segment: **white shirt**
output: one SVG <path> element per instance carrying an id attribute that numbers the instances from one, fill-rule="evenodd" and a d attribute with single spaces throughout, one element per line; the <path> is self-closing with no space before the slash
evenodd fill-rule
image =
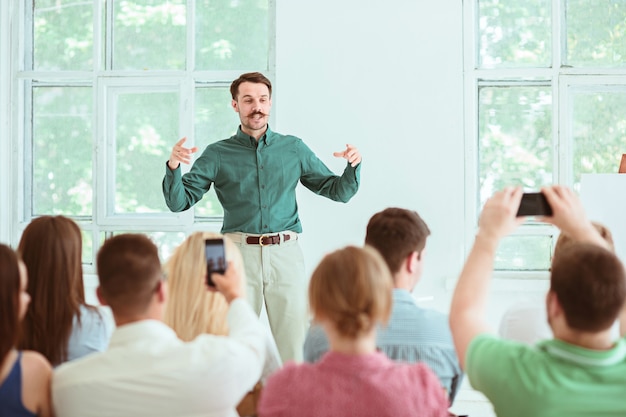
<path id="1" fill-rule="evenodd" d="M 228 314 L 229 336 L 202 335 L 187 344 L 178 339 L 174 331 L 160 321 L 144 320 L 119 327 L 114 331 L 107 351 L 93 354 L 58 367 L 54 372 L 52 384 L 53 406 L 58 417 L 103 417 L 114 416 L 153 417 L 238 416 L 234 408 L 259 379 L 265 358 L 266 336 L 262 324 L 244 299 L 237 299 L 231 303 Z"/>

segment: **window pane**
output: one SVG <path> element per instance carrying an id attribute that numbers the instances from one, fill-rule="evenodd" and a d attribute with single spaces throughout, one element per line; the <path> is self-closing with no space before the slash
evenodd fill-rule
<path id="1" fill-rule="evenodd" d="M 198 0 L 196 4 L 196 69 L 203 70 L 268 70 L 269 40 L 269 23 L 268 0 Z"/>
<path id="2" fill-rule="evenodd" d="M 156 70 L 185 69 L 186 21 L 186 0 L 114 0 L 113 49 L 113 69 Z"/>
<path id="3" fill-rule="evenodd" d="M 81 229 L 82 241 L 82 263 L 89 265 L 93 264 L 94 259 L 93 252 L 93 241 L 92 234 L 91 230 L 87 230 Z"/>
<path id="4" fill-rule="evenodd" d="M 489 0 L 478 0 L 478 37 L 479 47 L 478 66 L 483 68 L 506 67 L 549 67 L 551 63 L 551 0 L 513 0 L 509 1 Z"/>
<path id="5" fill-rule="evenodd" d="M 574 186 L 579 190 L 581 174 L 590 173 L 617 173 L 622 154 L 626 152 L 626 87 L 622 87 L 621 91 L 605 92 L 576 92 L 573 96 L 573 162 Z"/>
<path id="6" fill-rule="evenodd" d="M 195 144 L 199 149 L 197 156 L 210 144 L 220 140 L 225 139 L 235 134 L 239 121 L 231 105 L 231 97 L 228 87 L 197 88 L 195 101 L 196 105 L 195 122 Z M 202 201 L 198 202 L 195 207 L 195 213 L 196 217 L 223 217 L 223 210 L 212 187 L 208 193 L 204 196 Z"/>
<path id="7" fill-rule="evenodd" d="M 566 65 L 582 67 L 586 66 L 601 67 L 626 66 L 626 1 L 622 0 L 566 0 L 567 44 Z"/>
<path id="8" fill-rule="evenodd" d="M 117 99 L 116 130 L 116 161 L 109 161 L 110 166 L 115 166 L 115 213 L 142 213 L 169 212 L 164 201 L 161 184 L 165 171 L 165 164 L 173 147 L 179 137 L 179 92 L 154 92 L 152 93 L 128 93 L 120 94 Z"/>
<path id="9" fill-rule="evenodd" d="M 33 87 L 33 102 L 32 193 L 32 215 L 59 214 L 92 216 L 92 89 L 88 87 Z"/>
<path id="10" fill-rule="evenodd" d="M 497 251 L 494 266 L 495 270 L 546 270 L 550 269 L 552 248 L 552 236 L 530 235 L 512 235 L 504 238 L 501 242 Z"/>
<path id="11" fill-rule="evenodd" d="M 34 69 L 41 70 L 88 70 L 92 68 L 93 60 L 93 5 L 91 1 L 62 0 L 38 0 L 34 2 L 34 28 L 33 32 L 34 40 L 33 56 L 34 54 Z"/>
<path id="12" fill-rule="evenodd" d="M 496 191 L 508 186 L 521 186 L 528 190 L 537 190 L 542 186 L 552 183 L 552 130 L 551 91 L 549 87 L 481 87 L 479 93 L 479 150 L 480 207 Z"/>
<path id="13" fill-rule="evenodd" d="M 185 232 L 157 232 L 153 231 L 149 232 L 131 231 L 117 231 L 113 235 L 118 235 L 126 233 L 131 233 L 135 234 L 139 233 L 147 236 L 154 242 L 158 249 L 160 257 L 162 262 L 166 262 L 171 256 L 176 248 L 185 240 L 186 236 Z"/>

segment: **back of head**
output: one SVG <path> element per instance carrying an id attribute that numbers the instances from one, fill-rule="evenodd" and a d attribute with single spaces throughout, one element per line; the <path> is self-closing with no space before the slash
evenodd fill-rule
<path id="1" fill-rule="evenodd" d="M 251 72 L 249 73 L 245 73 L 241 75 L 231 83 L 230 89 L 231 95 L 233 100 L 237 100 L 239 92 L 239 86 L 245 82 L 249 82 L 259 84 L 264 84 L 268 87 L 270 98 L 272 93 L 272 86 L 270 80 L 266 76 L 259 72 Z"/>
<path id="2" fill-rule="evenodd" d="M 82 238 L 79 226 L 72 220 L 63 216 L 43 216 L 33 220 L 25 229 L 19 242 L 18 251 L 26 266 L 29 275 L 28 291 L 32 299 L 23 323 L 23 330 L 20 341 L 20 348 L 38 350 L 53 364 L 61 363 L 67 359 L 67 346 L 72 328 L 74 317 L 80 318 L 80 305 L 85 304 L 85 300 L 82 270 Z"/>
<path id="3" fill-rule="evenodd" d="M 354 339 L 369 331 L 378 323 L 387 323 L 390 314 L 392 303 L 392 281 L 390 273 L 382 258 L 378 252 L 372 248 L 367 246 L 363 248 L 349 246 L 325 256 L 313 273 L 309 285 L 309 303 L 314 316 L 331 322 L 342 336 Z"/>
<path id="4" fill-rule="evenodd" d="M 97 267 L 100 294 L 111 308 L 116 316 L 131 318 L 143 315 L 151 305 L 154 293 L 161 283 L 162 271 L 157 247 L 147 236 L 140 234 L 121 234 L 106 240 L 97 255 Z"/>
<path id="5" fill-rule="evenodd" d="M 390 270 L 394 274 L 400 270 L 402 263 L 410 253 L 415 251 L 420 252 L 424 249 L 427 237 L 431 234 L 429 228 L 417 212 L 399 208 L 388 208 L 375 214 L 370 220 L 367 227 L 366 234 L 365 243 L 373 247 L 378 250 L 387 264 Z"/>
<path id="6" fill-rule="evenodd" d="M 626 273 L 623 265 L 614 253 L 596 245 L 584 243 L 573 243 L 556 253 L 552 265 L 550 290 L 555 294 L 563 310 L 568 326 L 574 330 L 585 332 L 596 332 L 608 329 L 615 321 L 626 299 Z"/>
<path id="7" fill-rule="evenodd" d="M 18 256 L 11 248 L 3 244 L 0 244 L 0 366 L 8 352 L 17 345 L 19 333 L 19 303 L 20 277 Z"/>
<path id="8" fill-rule="evenodd" d="M 228 333 L 227 319 L 228 304 L 221 293 L 207 291 L 206 284 L 207 264 L 204 250 L 205 246 L 205 239 L 216 238 L 224 238 L 226 259 L 231 262 L 233 267 L 237 268 L 245 280 L 243 262 L 239 250 L 231 240 L 217 233 L 205 232 L 196 232 L 189 236 L 175 251 L 164 267 L 167 278 L 169 295 L 164 318 L 164 322 L 175 330 L 182 340 L 191 340 L 200 334 L 205 333 L 224 335 Z"/>

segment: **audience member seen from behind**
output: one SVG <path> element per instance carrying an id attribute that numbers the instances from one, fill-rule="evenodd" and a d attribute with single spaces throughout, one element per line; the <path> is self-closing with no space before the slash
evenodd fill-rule
<path id="1" fill-rule="evenodd" d="M 52 385 L 53 403 L 56 414 L 65 417 L 104 417 L 111 416 L 156 417 L 216 415 L 225 416 L 238 416 L 234 408 L 260 378 L 265 356 L 266 331 L 245 299 L 244 284 L 237 268 L 228 265 L 224 275 L 213 273 L 211 277 L 229 305 L 228 316 L 229 337 L 202 334 L 190 342 L 182 342 L 172 329 L 162 322 L 167 293 L 156 246 L 146 236 L 137 234 L 122 234 L 106 240 L 98 253 L 97 266 L 99 281 L 98 295 L 102 303 L 111 307 L 117 325 L 107 351 L 64 364 L 55 371 Z"/>
<path id="2" fill-rule="evenodd" d="M 16 350 L 20 328 L 20 324 L 26 312 L 30 298 L 27 289 L 27 272 L 25 266 L 12 249 L 0 243 L 0 415 L 15 417 L 52 416 L 50 397 L 50 383 L 52 372 L 51 366 L 41 354 L 34 351 Z"/>
<path id="3" fill-rule="evenodd" d="M 374 248 L 348 247 L 327 255 L 314 271 L 309 284 L 309 303 L 316 322 L 322 325 L 330 341 L 330 351 L 314 364 L 300 364 L 290 363 L 269 378 L 262 395 L 259 410 L 259 416 L 312 416 L 319 417 L 349 414 L 363 416 L 447 416 L 448 401 L 437 377 L 425 364 L 402 364 L 392 361 L 376 349 L 376 325 L 388 322 L 392 306 L 392 281 L 389 270 L 379 253 Z"/>
<path id="4" fill-rule="evenodd" d="M 501 320 L 499 328 L 499 335 L 503 338 L 517 341 L 533 345 L 540 341 L 553 337 L 548 321 L 544 297 L 543 299 L 537 299 L 533 300 L 529 299 L 523 300 L 515 304 L 506 310 Z M 559 236 L 555 245 L 553 258 L 557 256 L 562 250 L 568 247 L 576 241 L 563 231 Z M 611 250 L 615 251 L 612 235 L 609 229 L 605 226 L 597 222 L 592 222 L 593 226 L 597 229 L 600 234 L 609 245 Z"/>
<path id="5" fill-rule="evenodd" d="M 398 208 L 388 208 L 372 216 L 367 226 L 365 243 L 376 249 L 381 255 L 392 273 L 393 283 L 393 305 L 389 323 L 377 329 L 376 347 L 392 359 L 404 362 L 424 362 L 436 373 L 450 397 L 450 403 L 454 399 L 463 377 L 450 332 L 447 315 L 431 310 L 422 308 L 417 305 L 411 293 L 421 278 L 424 264 L 426 242 L 431 231 L 417 212 Z M 328 349 L 328 340 L 321 326 L 314 324 L 309 330 L 304 347 L 304 358 L 309 362 L 316 362 Z"/>
<path id="6" fill-rule="evenodd" d="M 82 265 L 82 240 L 80 228 L 73 220 L 63 216 L 44 216 L 35 219 L 26 227 L 19 242 L 18 251 L 26 265 L 29 277 L 28 291 L 32 299 L 24 321 L 19 345 L 21 349 L 31 349 L 42 353 L 53 366 L 99 351 L 106 350 L 112 327 L 96 307 L 88 305 L 85 300 Z"/>
<path id="7" fill-rule="evenodd" d="M 622 308 L 626 295 L 626 273 L 623 265 L 597 230 L 586 217 L 580 200 L 570 189 L 560 186 L 542 188 L 554 215 L 541 219 L 558 227 L 574 241 L 555 256 L 550 275 L 550 288 L 546 300 L 548 318 L 554 337 L 534 346 L 499 339 L 489 333 L 486 317 L 486 308 L 492 271 L 498 243 L 524 220 L 515 217 L 523 192 L 518 188 L 509 188 L 497 193 L 487 201 L 481 214 L 475 242 L 462 271 L 453 296 L 450 317 L 451 328 L 459 357 L 473 387 L 484 393 L 491 402 L 497 415 L 511 417 L 592 416 L 596 417 L 626 415 L 626 402 L 622 399 L 626 388 L 626 340 L 613 341 L 611 328 Z"/>
<path id="8" fill-rule="evenodd" d="M 201 334 L 227 335 L 229 331 L 227 322 L 228 304 L 223 295 L 218 292 L 206 291 L 207 269 L 207 262 L 205 256 L 205 239 L 224 239 L 226 260 L 231 262 L 231 267 L 236 268 L 245 284 L 245 275 L 242 258 L 238 248 L 229 238 L 216 233 L 206 232 L 197 232 L 190 235 L 175 251 L 165 266 L 168 288 L 168 301 L 165 309 L 164 322 L 172 328 L 183 341 L 189 341 Z M 281 367 L 281 362 L 276 345 L 270 333 L 266 331 L 267 337 L 267 355 L 261 380 L 263 381 L 272 373 Z M 255 409 L 261 384 L 257 384 L 256 389 L 244 398 L 238 409 L 239 415 L 248 415 L 256 413 Z"/>

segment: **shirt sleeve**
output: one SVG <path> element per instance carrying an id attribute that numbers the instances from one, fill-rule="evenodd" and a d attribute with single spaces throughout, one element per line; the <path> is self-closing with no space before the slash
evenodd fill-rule
<path id="1" fill-rule="evenodd" d="M 170 169 L 166 161 L 165 174 L 162 184 L 162 189 L 166 204 L 172 212 L 180 212 L 188 209 L 201 199 L 210 188 L 213 182 L 219 167 L 219 153 L 210 145 L 194 163 L 190 171 L 182 176 L 182 170 L 180 165 L 174 170 Z"/>
<path id="2" fill-rule="evenodd" d="M 516 372 L 515 365 L 521 363 L 519 359 L 523 358 L 524 354 L 529 347 L 516 342 L 503 340 L 491 334 L 482 334 L 475 337 L 471 342 L 466 353 L 465 370 L 472 387 L 481 392 L 491 400 L 494 392 L 501 392 L 502 388 L 509 385 L 509 380 L 511 373 Z"/>
<path id="3" fill-rule="evenodd" d="M 302 174 L 300 180 L 303 185 L 314 193 L 328 198 L 334 201 L 347 202 L 355 195 L 359 188 L 361 163 L 354 167 L 347 163 L 342 176 L 335 175 L 311 150 L 304 142 L 299 141 L 299 151 L 302 168 Z"/>

